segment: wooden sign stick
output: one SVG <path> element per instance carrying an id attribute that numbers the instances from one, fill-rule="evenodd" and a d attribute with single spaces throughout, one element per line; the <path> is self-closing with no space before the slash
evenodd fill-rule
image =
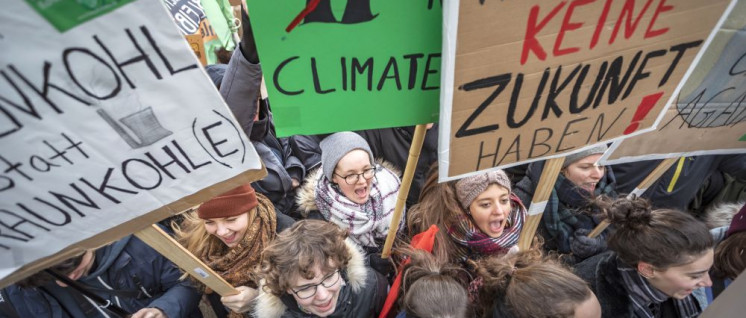
<path id="1" fill-rule="evenodd" d="M 524 251 L 529 249 L 534 236 L 540 222 L 548 200 L 566 157 L 560 157 L 546 160 L 539 182 L 528 211 L 528 217 L 520 234 L 518 244 L 520 250 Z"/>
<path id="2" fill-rule="evenodd" d="M 201 282 L 222 296 L 226 296 L 238 294 L 238 291 L 210 268 L 202 262 L 156 225 L 151 226 L 133 234 L 137 237 Z"/>
<path id="3" fill-rule="evenodd" d="M 381 257 L 385 259 L 389 257 L 396 234 L 401 220 L 402 214 L 411 185 L 416 167 L 424 140 L 427 129 L 427 124 L 418 124 L 415 129 L 414 136 L 410 148 L 409 155 L 399 191 L 397 197 L 394 213 L 390 225 L 389 231 L 386 238 Z"/>
<path id="4" fill-rule="evenodd" d="M 630 199 L 636 196 L 640 196 L 672 166 L 679 158 L 667 158 L 660 162 L 658 166 L 629 194 L 628 194 L 627 198 Z M 607 220 L 603 220 L 595 227 L 591 233 L 589 233 L 588 237 L 593 238 L 601 234 L 610 224 Z"/>

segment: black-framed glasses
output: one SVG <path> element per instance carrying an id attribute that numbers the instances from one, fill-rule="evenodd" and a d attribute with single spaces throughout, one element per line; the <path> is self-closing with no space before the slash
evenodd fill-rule
<path id="1" fill-rule="evenodd" d="M 375 175 L 377 170 L 378 170 L 378 166 L 377 165 L 373 167 L 366 169 L 361 173 L 353 173 L 346 176 L 342 176 L 338 174 L 334 173 L 334 175 L 336 175 L 341 178 L 343 178 L 348 185 L 352 185 L 356 184 L 359 180 L 359 179 L 361 175 L 364 179 L 368 180 L 372 179 Z"/>
<path id="2" fill-rule="evenodd" d="M 298 298 L 303 299 L 311 298 L 316 294 L 318 286 L 321 285 L 326 288 L 331 288 L 335 284 L 336 284 L 340 277 L 339 269 L 324 277 L 320 283 L 305 286 L 302 288 L 297 290 L 295 289 L 291 289 L 292 291 Z"/>

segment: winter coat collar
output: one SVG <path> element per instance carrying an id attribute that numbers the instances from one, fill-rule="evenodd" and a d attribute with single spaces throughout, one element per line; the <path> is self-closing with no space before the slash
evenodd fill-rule
<path id="1" fill-rule="evenodd" d="M 363 251 L 353 242 L 348 238 L 345 242 L 351 257 L 345 270 L 347 285 L 341 288 L 337 307 L 337 311 L 341 310 L 341 307 L 351 295 L 359 293 L 365 288 L 368 272 L 365 265 L 365 259 Z M 298 310 L 296 304 L 294 309 L 289 308 L 285 303 L 295 303 L 294 298 L 288 295 L 290 299 L 284 299 L 273 294 L 264 291 L 264 283 L 262 280 L 259 287 L 259 292 L 254 309 L 254 316 L 260 318 L 280 318 L 289 310 Z"/>
<path id="2" fill-rule="evenodd" d="M 306 218 L 310 212 L 318 210 L 315 200 L 316 196 L 316 188 L 321 176 L 322 172 L 320 165 L 316 168 L 315 168 L 309 172 L 303 182 L 302 186 L 298 188 L 296 199 L 300 213 Z M 397 176 L 401 177 L 401 171 L 389 162 L 379 158 L 375 161 L 384 168 L 392 172 Z"/>

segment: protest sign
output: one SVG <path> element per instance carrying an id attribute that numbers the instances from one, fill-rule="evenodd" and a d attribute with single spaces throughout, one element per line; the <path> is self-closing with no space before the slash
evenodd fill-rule
<path id="1" fill-rule="evenodd" d="M 185 36 L 185 37 L 190 46 L 190 47 L 195 55 L 203 66 L 207 65 L 206 54 L 203 40 L 201 35 L 197 34 L 193 34 Z"/>
<path id="2" fill-rule="evenodd" d="M 206 55 L 207 64 L 214 64 L 218 61 L 215 52 L 219 48 L 224 47 L 228 50 L 233 50 L 235 46 L 231 32 L 231 26 L 228 25 L 219 5 L 215 3 L 208 3 L 208 7 L 203 7 L 201 0 L 161 0 L 171 14 L 172 18 L 184 36 L 193 35 L 201 35 Z"/>
<path id="3" fill-rule="evenodd" d="M 603 164 L 609 164 L 694 155 L 740 153 L 746 152 L 746 2 L 742 1 L 735 5 L 731 12 L 685 83 L 680 93 L 666 111 L 662 121 L 654 131 L 614 143 L 602 159 Z"/>
<path id="4" fill-rule="evenodd" d="M 264 172 L 257 154 L 197 61 L 160 2 L 141 0 L 125 4 L 106 14 L 71 25 L 63 33 L 54 27 L 47 15 L 65 15 L 68 11 L 30 6 L 27 2 L 10 1 L 0 13 L 0 39 L 3 49 L 0 55 L 0 171 L 0 287 L 80 250 L 100 246 L 202 202 L 233 187 L 258 179 Z"/>
<path id="5" fill-rule="evenodd" d="M 438 1 L 400 1 L 394 0 L 364 1 L 271 1 L 249 0 L 247 3 L 270 98 L 278 136 L 309 134 L 403 126 L 433 122 L 437 121 L 440 77 L 441 25 L 441 7 Z M 309 12 L 293 29 L 291 24 L 301 11 Z M 308 3 L 310 11 L 304 11 Z"/>
<path id="6" fill-rule="evenodd" d="M 557 1 L 447 1 L 444 10 L 444 56 L 440 130 L 440 180 L 456 179 L 476 171 L 562 156 L 601 143 L 636 135 L 652 129 L 691 63 L 731 2 L 726 0 L 673 2 L 662 0 L 595 1 L 591 0 Z"/>

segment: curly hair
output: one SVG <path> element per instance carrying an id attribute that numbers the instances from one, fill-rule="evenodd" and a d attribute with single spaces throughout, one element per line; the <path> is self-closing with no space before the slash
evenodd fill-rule
<path id="1" fill-rule="evenodd" d="M 540 249 L 532 249 L 501 257 L 488 257 L 472 263 L 479 281 L 481 280 L 476 301 L 477 309 L 483 317 L 507 317 L 526 318 L 573 317 L 576 306 L 594 296 L 587 283 L 573 273 L 555 258 L 543 256 Z"/>
<path id="2" fill-rule="evenodd" d="M 635 266 L 642 261 L 650 264 L 659 269 L 664 270 L 670 267 L 686 264 L 713 248 L 713 239 L 705 224 L 686 213 L 670 209 L 660 209 L 653 211 L 649 201 L 641 198 L 621 198 L 614 200 L 607 197 L 598 197 L 595 203 L 606 212 L 609 222 L 617 228 L 610 236 L 608 243 L 609 248 L 615 252 L 621 260 L 631 266 Z"/>
<path id="3" fill-rule="evenodd" d="M 292 285 L 297 278 L 313 279 L 315 275 L 314 268 L 318 265 L 322 272 L 331 272 L 338 269 L 345 269 L 352 256 L 346 242 L 347 232 L 332 223 L 319 220 L 306 219 L 297 222 L 291 227 L 278 234 L 277 238 L 265 248 L 262 255 L 263 259 L 261 265 L 255 273 L 256 281 L 263 281 L 263 290 L 278 297 L 285 293 Z"/>

